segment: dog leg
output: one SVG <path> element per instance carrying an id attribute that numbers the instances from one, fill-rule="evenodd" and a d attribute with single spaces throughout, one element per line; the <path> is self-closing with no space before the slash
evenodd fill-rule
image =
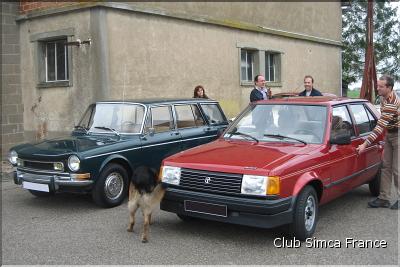
<path id="1" fill-rule="evenodd" d="M 142 242 L 144 243 L 148 242 L 148 235 L 149 231 L 150 217 L 151 217 L 150 214 L 146 213 L 145 212 L 144 217 L 143 231 L 142 236 Z"/>
<path id="2" fill-rule="evenodd" d="M 135 223 L 135 214 L 138 208 L 138 206 L 136 202 L 129 201 L 131 202 L 128 202 L 129 215 L 130 217 L 128 226 L 127 231 L 129 232 L 133 232 L 133 228 Z"/>

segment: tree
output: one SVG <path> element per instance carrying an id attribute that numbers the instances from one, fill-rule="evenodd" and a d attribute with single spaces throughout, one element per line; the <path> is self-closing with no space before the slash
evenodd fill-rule
<path id="1" fill-rule="evenodd" d="M 398 81 L 400 77 L 400 23 L 396 13 L 398 8 L 392 6 L 389 1 L 374 2 L 374 15 L 373 19 L 374 25 L 374 50 L 376 66 L 378 76 L 385 73 L 393 76 Z M 344 46 L 342 55 L 343 59 L 342 64 L 343 82 L 348 84 L 362 79 L 364 66 L 366 46 L 366 35 L 367 1 L 354 0 L 350 2 L 350 6 L 343 10 L 342 21 L 343 28 L 342 35 L 342 41 Z"/>

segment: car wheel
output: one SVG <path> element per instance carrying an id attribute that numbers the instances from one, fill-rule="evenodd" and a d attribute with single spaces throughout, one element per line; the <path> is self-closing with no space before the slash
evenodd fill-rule
<path id="1" fill-rule="evenodd" d="M 37 197 L 49 197 L 54 195 L 56 193 L 52 192 L 45 192 L 33 190 L 28 190 L 31 194 Z"/>
<path id="2" fill-rule="evenodd" d="M 369 183 L 369 189 L 372 196 L 377 197 L 379 196 L 380 192 L 380 186 L 381 174 L 381 170 L 379 170 L 375 177 Z"/>
<path id="3" fill-rule="evenodd" d="M 316 226 L 318 217 L 318 200 L 317 195 L 315 189 L 311 186 L 306 186 L 300 193 L 296 202 L 294 212 L 294 216 L 292 226 L 292 232 L 297 239 L 303 241 L 307 238 L 311 237 L 315 231 Z"/>
<path id="4" fill-rule="evenodd" d="M 114 207 L 120 205 L 124 199 L 127 194 L 128 180 L 128 174 L 126 170 L 120 165 L 116 164 L 108 164 L 101 173 L 97 181 L 93 190 L 92 195 L 94 202 L 98 205 L 102 207 Z"/>

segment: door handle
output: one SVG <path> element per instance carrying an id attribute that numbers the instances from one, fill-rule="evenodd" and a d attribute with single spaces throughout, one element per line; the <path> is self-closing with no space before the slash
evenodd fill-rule
<path id="1" fill-rule="evenodd" d="M 175 135 L 179 135 L 179 132 L 171 132 L 171 136 Z"/>

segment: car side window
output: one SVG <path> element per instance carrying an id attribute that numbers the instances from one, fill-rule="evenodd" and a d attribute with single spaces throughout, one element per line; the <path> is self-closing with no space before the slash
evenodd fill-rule
<path id="1" fill-rule="evenodd" d="M 146 130 L 148 133 L 148 128 L 152 127 L 155 131 L 155 133 L 164 132 L 173 129 L 173 119 L 172 115 L 171 108 L 170 106 L 162 106 L 158 107 L 151 107 L 150 112 L 150 116 L 147 120 L 146 126 Z"/>
<path id="2" fill-rule="evenodd" d="M 176 105 L 175 107 L 177 123 L 177 127 L 180 128 L 187 128 L 205 125 L 204 119 L 203 119 L 197 106 L 195 105 Z"/>
<path id="3" fill-rule="evenodd" d="M 201 104 L 202 109 L 205 114 L 207 119 L 208 119 L 211 124 L 220 124 L 225 122 L 226 120 L 220 110 L 217 104 Z"/>
<path id="4" fill-rule="evenodd" d="M 377 119 L 374 118 L 374 117 L 368 108 L 366 108 L 367 114 L 370 121 L 371 126 L 371 130 L 374 129 L 377 123 Z"/>
<path id="5" fill-rule="evenodd" d="M 340 106 L 338 107 L 334 107 L 332 113 L 332 119 L 331 136 L 334 136 L 343 132 L 344 131 L 349 131 L 351 135 L 351 136 L 355 136 L 354 128 L 348 111 L 346 107 L 344 106 Z"/>
<path id="6" fill-rule="evenodd" d="M 369 118 L 366 110 L 363 104 L 357 104 L 355 105 L 350 105 L 350 108 L 354 116 L 356 124 L 356 126 L 358 130 L 360 135 L 370 132 L 373 128 Z"/>

